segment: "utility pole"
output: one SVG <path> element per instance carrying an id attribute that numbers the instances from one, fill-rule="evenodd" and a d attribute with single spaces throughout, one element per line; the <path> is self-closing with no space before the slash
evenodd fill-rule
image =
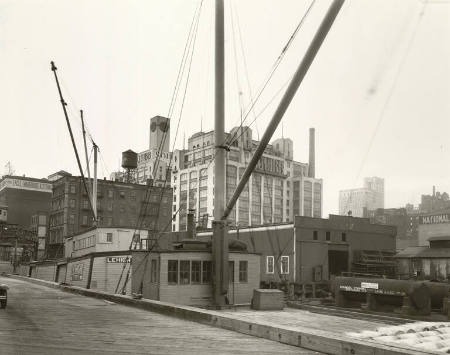
<path id="1" fill-rule="evenodd" d="M 225 112 L 224 67 L 224 0 L 216 0 L 215 7 L 215 126 L 214 139 L 215 143 L 214 186 L 214 211 L 212 253 L 214 276 L 214 303 L 217 308 L 223 307 L 226 303 L 226 296 L 228 289 L 228 228 L 227 221 L 221 219 L 225 206 L 225 148 L 224 144 L 225 140 L 224 123 Z"/>

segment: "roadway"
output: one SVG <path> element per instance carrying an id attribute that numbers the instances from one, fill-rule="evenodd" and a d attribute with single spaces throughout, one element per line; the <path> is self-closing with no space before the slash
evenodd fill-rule
<path id="1" fill-rule="evenodd" d="M 314 354 L 312 351 L 201 324 L 117 304 L 111 302 L 73 294 L 50 288 L 0 276 L 0 283 L 9 285 L 7 309 L 0 309 L 0 354 L 103 354 L 107 353 L 126 354 Z"/>

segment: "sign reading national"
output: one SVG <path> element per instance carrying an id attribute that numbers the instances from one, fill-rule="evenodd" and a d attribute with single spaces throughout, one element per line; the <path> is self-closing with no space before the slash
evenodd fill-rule
<path id="1" fill-rule="evenodd" d="M 448 214 L 441 214 L 426 216 L 421 216 L 419 221 L 421 225 L 422 224 L 435 224 L 446 223 L 450 223 L 450 214 L 446 213 Z"/>

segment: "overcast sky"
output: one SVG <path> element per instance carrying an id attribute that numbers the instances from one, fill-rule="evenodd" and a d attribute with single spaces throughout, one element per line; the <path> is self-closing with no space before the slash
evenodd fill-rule
<path id="1" fill-rule="evenodd" d="M 52 59 L 57 65 L 78 145 L 82 149 L 78 109 L 83 108 L 89 130 L 101 150 L 99 174 L 105 176 L 118 169 L 121 152 L 127 149 L 138 151 L 147 150 L 149 118 L 156 115 L 167 115 L 179 67 L 193 15 L 200 2 L 196 0 L 127 1 L 99 0 L 0 0 L 0 114 L 1 120 L 0 169 L 10 160 L 17 175 L 44 177 L 60 169 L 79 174 L 50 65 Z M 442 0 L 347 0 L 283 120 L 284 136 L 294 140 L 294 160 L 308 162 L 308 127 L 316 127 L 316 175 L 324 179 L 324 215 L 338 212 L 338 190 L 362 186 L 364 176 L 379 176 L 385 179 L 386 207 L 400 207 L 409 202 L 418 204 L 421 194 L 430 193 L 433 184 L 441 191 L 450 191 L 450 1 Z M 226 0 L 226 130 L 240 123 L 240 109 L 249 106 L 251 91 L 254 97 L 311 1 L 289 0 Z M 176 148 L 182 148 L 184 133 L 187 138 L 197 131 L 213 129 L 214 47 L 214 1 L 203 0 L 197 38 Z M 254 109 L 258 114 L 293 74 L 331 1 L 317 0 L 279 68 Z M 262 134 L 281 96 L 277 97 L 252 126 L 254 137 Z M 174 129 L 178 121 L 182 97 L 181 93 L 172 120 L 171 147 L 174 143 Z M 281 125 L 273 138 L 282 136 Z"/>

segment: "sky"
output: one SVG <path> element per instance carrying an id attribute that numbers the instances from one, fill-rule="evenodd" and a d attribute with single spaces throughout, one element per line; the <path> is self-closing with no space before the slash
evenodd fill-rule
<path id="1" fill-rule="evenodd" d="M 107 177 L 119 168 L 122 151 L 129 149 L 139 152 L 148 148 L 149 119 L 156 115 L 168 116 L 176 80 L 193 16 L 201 4 L 197 34 L 188 81 L 185 74 L 172 115 L 171 147 L 183 148 L 183 140 L 196 132 L 214 129 L 214 1 L 206 0 L 0 0 L 0 169 L 10 161 L 16 174 L 40 178 L 62 169 L 79 175 L 50 62 L 55 62 L 78 148 L 81 154 L 83 146 L 79 110 L 83 109 L 88 131 L 100 149 L 99 175 Z M 308 161 L 308 128 L 316 127 L 316 176 L 324 179 L 323 214 L 337 213 L 339 190 L 362 186 L 365 175 L 385 178 L 385 207 L 400 207 L 408 203 L 419 204 L 421 194 L 430 194 L 434 184 L 438 191 L 450 191 L 450 0 L 347 0 L 284 117 L 273 138 L 288 137 L 294 141 L 294 160 Z M 296 0 L 225 0 L 226 104 L 226 131 L 240 124 L 241 112 L 246 111 L 311 2 Z M 331 1 L 316 0 L 278 68 L 244 123 L 251 124 L 254 139 L 262 135 L 283 93 L 283 89 L 299 64 Z"/>

